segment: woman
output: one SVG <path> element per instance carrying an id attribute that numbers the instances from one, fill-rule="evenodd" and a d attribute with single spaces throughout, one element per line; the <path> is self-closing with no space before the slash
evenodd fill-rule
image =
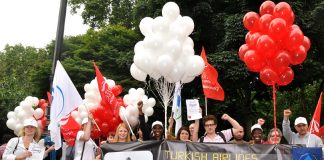
<path id="1" fill-rule="evenodd" d="M 88 118 L 84 118 L 82 121 L 81 125 L 81 129 L 82 130 L 78 131 L 75 143 L 75 151 L 74 160 L 81 160 L 79 159 L 87 160 L 91 160 L 95 159 L 96 154 L 97 146 L 93 140 L 90 137 L 92 126 L 92 122 L 94 121 L 92 115 L 90 114 Z"/>
<path id="2" fill-rule="evenodd" d="M 120 123 L 117 128 L 115 133 L 116 133 L 114 138 L 113 143 L 120 142 L 129 142 L 131 141 L 130 136 L 130 131 L 128 126 L 124 123 Z"/>
<path id="3" fill-rule="evenodd" d="M 282 131 L 281 133 L 280 129 L 276 128 L 274 128 L 270 130 L 267 138 L 267 144 L 280 144 L 280 142 L 282 138 Z"/>
<path id="4" fill-rule="evenodd" d="M 176 140 L 184 141 L 186 142 L 191 141 L 190 138 L 191 136 L 189 128 L 185 126 L 182 126 L 178 131 L 176 138 Z"/>
<path id="5" fill-rule="evenodd" d="M 35 158 L 40 156 L 42 159 L 43 155 L 43 151 L 42 147 L 35 141 L 38 141 L 40 137 L 40 131 L 38 127 L 37 121 L 34 119 L 25 119 L 24 122 L 23 128 L 20 130 L 20 134 L 18 134 L 22 137 L 17 137 L 10 139 L 7 145 L 3 155 L 3 160 L 25 159 L 28 158 L 35 157 Z"/>

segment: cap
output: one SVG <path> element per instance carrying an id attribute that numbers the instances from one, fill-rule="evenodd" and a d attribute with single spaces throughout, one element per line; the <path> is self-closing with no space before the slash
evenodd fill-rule
<path id="1" fill-rule="evenodd" d="M 251 128 L 251 132 L 253 132 L 253 130 L 258 129 L 262 130 L 263 132 L 263 130 L 260 124 L 254 124 Z"/>
<path id="2" fill-rule="evenodd" d="M 39 127 L 38 126 L 37 121 L 34 119 L 25 119 L 24 122 L 24 127 L 29 126 Z"/>
<path id="3" fill-rule="evenodd" d="M 152 123 L 152 128 L 156 125 L 160 125 L 163 129 L 163 125 L 161 121 L 156 121 Z"/>
<path id="4" fill-rule="evenodd" d="M 301 123 L 302 124 L 308 124 L 306 118 L 302 117 L 299 117 L 295 119 L 294 125 L 297 125 Z"/>
<path id="5" fill-rule="evenodd" d="M 81 125 L 86 124 L 88 122 L 88 118 L 84 118 L 81 123 Z"/>

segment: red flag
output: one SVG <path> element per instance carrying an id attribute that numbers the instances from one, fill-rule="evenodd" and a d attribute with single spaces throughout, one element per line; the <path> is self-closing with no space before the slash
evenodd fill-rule
<path id="1" fill-rule="evenodd" d="M 313 117 L 310 123 L 310 126 L 308 130 L 309 132 L 316 135 L 320 137 L 319 126 L 320 128 L 320 120 L 321 114 L 322 98 L 322 93 L 324 92 L 321 92 L 316 108 L 315 112 L 314 113 Z"/>
<path id="2" fill-rule="evenodd" d="M 204 48 L 202 48 L 201 56 L 205 63 L 205 67 L 204 70 L 201 75 L 202 83 L 204 94 L 207 98 L 209 98 L 222 101 L 224 100 L 224 91 L 220 85 L 217 80 L 218 78 L 218 73 L 216 69 L 211 65 L 209 64 L 207 60 L 206 55 Z"/>
<path id="3" fill-rule="evenodd" d="M 322 126 L 319 130 L 320 135 L 324 133 L 324 126 Z"/>
<path id="4" fill-rule="evenodd" d="M 102 100 L 103 104 L 107 104 L 111 106 L 115 106 L 117 102 L 116 98 L 113 93 L 109 88 L 109 87 L 100 71 L 94 62 L 94 66 L 96 73 L 97 81 L 99 90 Z"/>
<path id="5" fill-rule="evenodd" d="M 76 137 L 77 136 L 77 132 L 79 131 L 81 127 L 75 120 L 71 115 L 71 113 L 65 117 L 62 118 L 60 122 L 61 126 L 61 132 L 63 136 L 64 139 L 69 146 L 74 146 Z"/>

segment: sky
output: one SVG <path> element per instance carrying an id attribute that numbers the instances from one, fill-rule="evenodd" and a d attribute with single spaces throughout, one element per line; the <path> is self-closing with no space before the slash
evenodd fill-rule
<path id="1" fill-rule="evenodd" d="M 0 0 L 0 51 L 2 51 L 6 44 L 13 45 L 21 43 L 24 46 L 30 46 L 38 48 L 43 48 L 53 40 L 56 38 L 56 33 L 57 29 L 58 19 L 60 4 L 60 0 Z M 70 12 L 70 7 L 68 7 L 66 14 L 64 36 L 70 36 L 84 34 L 89 27 L 83 24 L 83 20 L 79 13 L 72 15 Z"/>

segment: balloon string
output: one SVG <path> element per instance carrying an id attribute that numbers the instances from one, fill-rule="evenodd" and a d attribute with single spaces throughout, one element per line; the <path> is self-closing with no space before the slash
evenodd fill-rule
<path id="1" fill-rule="evenodd" d="M 273 103 L 274 115 L 273 113 L 274 119 L 274 128 L 276 129 L 277 128 L 276 123 L 276 89 L 275 84 L 273 84 L 272 89 L 273 89 L 272 94 L 273 92 Z"/>

